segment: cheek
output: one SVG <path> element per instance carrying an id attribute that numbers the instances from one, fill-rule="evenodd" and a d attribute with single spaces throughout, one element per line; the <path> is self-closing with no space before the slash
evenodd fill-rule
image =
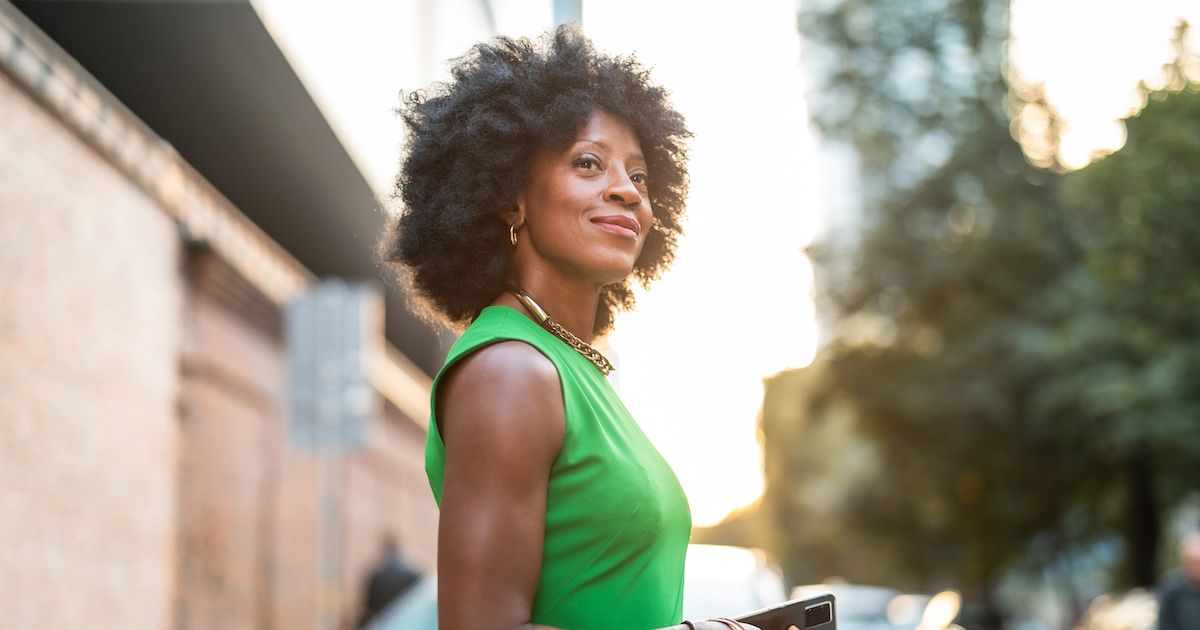
<path id="1" fill-rule="evenodd" d="M 599 194 L 582 184 L 560 185 L 549 190 L 540 209 L 546 224 L 554 229 L 555 235 L 577 247 L 579 242 L 588 238 L 588 230 L 589 224 L 585 217 L 589 208 L 594 207 L 594 200 L 599 198 Z"/>
<path id="2" fill-rule="evenodd" d="M 569 256 L 580 251 L 587 237 L 585 223 L 578 205 L 571 203 L 570 199 L 546 197 L 544 205 L 530 209 L 530 219 L 536 226 L 539 244 L 545 252 L 560 256 Z"/>
<path id="3" fill-rule="evenodd" d="M 658 220 L 651 210 L 646 210 L 643 214 L 639 214 L 638 219 L 643 227 L 642 234 L 641 245 L 644 246 L 649 239 L 651 234 L 658 229 Z"/>
<path id="4" fill-rule="evenodd" d="M 563 195 L 561 191 L 549 186 L 539 191 L 539 194 L 529 199 L 530 204 L 528 210 L 530 220 L 536 224 L 541 231 L 560 235 L 570 216 L 575 213 L 570 197 Z"/>
<path id="5" fill-rule="evenodd" d="M 540 214 L 545 215 L 550 220 L 559 220 L 566 216 L 579 217 L 595 194 L 584 182 L 572 181 L 572 178 L 563 176 L 548 181 L 539 190 L 535 198 L 531 200 Z"/>

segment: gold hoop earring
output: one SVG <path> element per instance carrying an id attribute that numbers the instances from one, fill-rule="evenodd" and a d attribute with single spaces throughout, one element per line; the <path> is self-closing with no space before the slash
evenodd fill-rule
<path id="1" fill-rule="evenodd" d="M 515 247 L 517 245 L 516 224 L 511 224 L 509 232 L 509 239 L 511 246 Z"/>

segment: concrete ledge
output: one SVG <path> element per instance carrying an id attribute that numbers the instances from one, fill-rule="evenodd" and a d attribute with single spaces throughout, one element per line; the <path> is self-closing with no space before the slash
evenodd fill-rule
<path id="1" fill-rule="evenodd" d="M 7 0 L 0 0 L 0 71 L 5 73 L 115 168 L 139 186 L 176 221 L 185 240 L 207 242 L 217 255 L 280 308 L 317 281 L 317 277 L 244 215 L 161 138 Z M 370 359 L 370 379 L 374 388 L 423 429 L 427 428 L 431 379 L 390 343 L 385 343 L 381 354 Z"/>

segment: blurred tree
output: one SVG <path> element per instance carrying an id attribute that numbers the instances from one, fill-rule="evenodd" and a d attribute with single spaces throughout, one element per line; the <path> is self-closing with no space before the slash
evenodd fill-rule
<path id="1" fill-rule="evenodd" d="M 1104 462 L 1119 474 L 1109 476 L 1122 484 L 1124 509 L 1118 524 L 1125 531 L 1127 561 L 1117 583 L 1147 586 L 1158 579 L 1156 561 L 1162 509 L 1200 488 L 1200 383 L 1194 376 L 1200 372 L 1200 162 L 1200 84 L 1188 80 L 1184 69 L 1200 60 L 1181 48 L 1177 62 L 1167 66 L 1166 90 L 1146 93 L 1148 105 L 1126 124 L 1128 141 L 1121 150 L 1063 178 L 1063 202 L 1082 264 L 1063 277 L 1055 294 L 1066 298 L 1050 302 L 1059 312 L 1051 327 L 1031 328 L 1018 346 L 1020 353 L 1042 368 L 1043 376 L 1031 410 L 1038 422 L 1080 435 L 1077 455 Z M 1181 47 L 1186 33 L 1181 28 L 1175 43 Z"/>
<path id="2" fill-rule="evenodd" d="M 1198 119 L 1193 90 L 1156 101 L 1129 125 L 1129 144 L 1121 152 L 1064 179 L 1053 161 L 1059 122 L 1038 88 L 1005 76 L 1006 3 L 999 0 L 916 0 L 900 3 L 828 0 L 804 5 L 799 22 L 818 80 L 809 104 L 814 121 L 829 140 L 853 145 L 860 161 L 866 211 L 852 238 L 838 234 L 812 249 L 821 275 L 823 309 L 837 325 L 815 366 L 771 381 L 762 417 L 767 484 L 763 507 L 779 528 L 771 544 L 794 582 L 815 581 L 832 575 L 911 588 L 961 587 L 976 606 L 975 627 L 999 627 L 999 614 L 991 594 L 999 576 L 1019 558 L 1048 559 L 1123 527 L 1131 584 L 1152 583 L 1160 507 L 1195 481 L 1198 441 L 1179 438 L 1196 434 L 1200 394 L 1184 377 L 1197 366 L 1195 300 L 1199 299 Z M 1046 122 L 1037 167 L 1026 160 L 1011 113 L 1037 107 Z"/>
<path id="3" fill-rule="evenodd" d="M 873 464 L 852 476 L 864 482 L 840 487 L 840 516 L 831 524 L 836 537 L 855 531 L 854 546 L 864 554 L 850 565 L 843 556 L 824 560 L 849 579 L 928 588 L 938 583 L 959 585 L 983 611 L 985 623 L 996 618 L 990 595 L 998 571 L 1038 529 L 1039 513 L 1051 518 L 1062 509 L 1052 480 L 1033 463 L 1058 453 L 1057 444 L 1017 427 L 1030 421 L 1025 411 L 1035 376 L 1007 352 L 1006 329 L 1032 317 L 1029 291 L 1052 283 L 1072 259 L 1061 216 L 1052 211 L 1057 181 L 1027 163 L 1011 134 L 1003 59 L 1007 28 L 1007 3 L 987 0 L 926 0 L 898 3 L 848 0 L 804 6 L 799 22 L 820 78 L 809 106 L 818 127 L 830 140 L 850 142 L 860 159 L 866 210 L 855 241 L 835 238 L 814 249 L 825 292 L 823 305 L 839 324 L 815 379 L 841 412 L 834 421 L 809 414 L 808 424 L 828 422 L 825 440 L 865 435 L 871 446 L 859 459 Z M 785 553 L 796 579 L 820 579 L 803 565 L 817 550 L 810 546 Z M 813 514 L 790 512 L 785 501 L 779 521 L 788 531 Z M 775 419 L 765 409 L 763 422 L 770 468 Z M 823 550 L 845 550 L 846 543 L 821 540 Z M 804 535 L 780 538 L 798 545 Z M 797 463 L 786 458 L 780 464 L 788 470 Z M 838 448 L 822 449 L 836 459 Z"/>

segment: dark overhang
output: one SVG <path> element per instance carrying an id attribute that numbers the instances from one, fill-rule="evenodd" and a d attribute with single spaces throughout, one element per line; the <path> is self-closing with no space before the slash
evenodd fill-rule
<path id="1" fill-rule="evenodd" d="M 18 1 L 14 4 L 71 55 L 253 221 L 318 276 L 379 279 L 382 273 L 373 261 L 373 248 L 386 219 L 370 187 L 247 0 Z M 445 355 L 444 335 L 410 315 L 399 289 L 386 285 L 386 335 L 397 348 L 429 374 L 435 373 Z"/>

